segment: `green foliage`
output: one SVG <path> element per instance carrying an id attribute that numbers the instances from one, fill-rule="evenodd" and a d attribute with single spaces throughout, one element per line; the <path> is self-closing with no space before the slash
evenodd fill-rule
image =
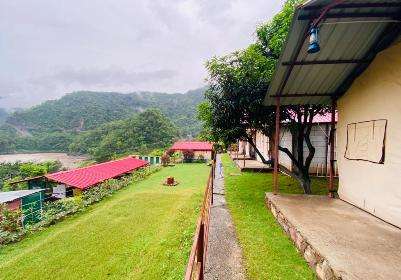
<path id="1" fill-rule="evenodd" d="M 10 153 L 14 152 L 15 148 L 16 148 L 15 144 L 15 140 L 8 134 L 0 131 L 0 153 Z"/>
<path id="2" fill-rule="evenodd" d="M 0 109 L 0 125 L 2 125 L 4 123 L 8 116 L 8 114 L 5 109 L 1 108 Z"/>
<path id="3" fill-rule="evenodd" d="M 50 161 L 42 163 L 31 163 L 33 162 L 23 163 L 19 162 L 13 163 L 0 163 L 0 191 L 11 190 L 10 182 L 16 181 L 22 179 L 30 177 L 38 176 L 57 171 L 61 168 L 61 163 L 58 161 Z M 13 185 L 12 190 L 20 189 L 24 189 L 28 186 L 25 184 Z"/>
<path id="4" fill-rule="evenodd" d="M 173 140 L 178 134 L 177 128 L 159 111 L 155 109 L 150 109 L 124 120 L 121 120 L 106 124 L 94 130 L 86 132 L 80 134 L 70 146 L 70 151 L 76 153 L 87 153 L 99 161 L 103 161 L 119 155 L 130 153 L 148 153 L 153 150 L 170 146 Z"/>
<path id="5" fill-rule="evenodd" d="M 194 159 L 194 151 L 190 150 L 187 150 L 183 151 L 183 156 L 184 160 L 190 160 Z"/>
<path id="6" fill-rule="evenodd" d="M 161 156 L 165 153 L 165 149 L 155 149 L 148 154 L 150 156 Z"/>
<path id="7" fill-rule="evenodd" d="M 315 279 L 314 274 L 277 222 L 273 215 L 266 209 L 265 196 L 266 192 L 272 192 L 273 180 L 272 173 L 241 172 L 226 153 L 222 158 L 224 168 L 225 188 L 227 203 L 235 225 L 237 234 L 244 256 L 244 263 L 247 273 L 248 279 Z M 284 175 L 279 177 L 280 193 L 302 194 L 303 190 L 293 178 Z M 314 178 L 312 184 L 313 194 L 327 195 L 327 180 L 322 178 Z"/>
<path id="8" fill-rule="evenodd" d="M 76 92 L 67 95 L 58 100 L 48 101 L 29 109 L 16 112 L 8 116 L 5 124 L 1 125 L 0 119 L 0 153 L 12 153 L 18 151 L 56 151 L 67 152 L 72 142 L 71 150 L 77 153 L 87 153 L 92 150 L 91 154 L 99 153 L 96 146 L 102 139 L 104 146 L 101 150 L 125 145 L 122 138 L 120 143 L 113 143 L 115 138 L 103 139 L 109 130 L 117 130 L 119 126 L 124 125 L 127 119 L 147 109 L 157 108 L 178 128 L 175 136 L 187 137 L 192 138 L 201 131 L 201 125 L 196 116 L 196 106 L 204 100 L 204 88 L 193 90 L 183 94 L 171 94 L 148 92 L 142 92 L 127 94 L 104 92 Z M 138 147 L 138 150 L 145 150 L 149 147 Z M 82 147 L 79 146 L 83 141 L 87 141 Z M 104 158 L 100 153 L 96 158 Z M 79 137 L 84 132 L 83 136 Z"/>
<path id="9" fill-rule="evenodd" d="M 264 51 L 270 50 L 277 58 L 281 53 L 282 49 L 285 43 L 290 27 L 291 22 L 296 6 L 305 1 L 303 0 L 287 0 L 284 5 L 282 9 L 279 13 L 275 15 L 271 21 L 261 25 L 257 28 L 256 32 L 257 36 L 257 40 L 256 44 Z"/>
<path id="10" fill-rule="evenodd" d="M 0 244 L 6 244 L 19 241 L 29 232 L 39 230 L 49 225 L 54 224 L 69 215 L 83 210 L 90 205 L 101 200 L 105 197 L 110 195 L 133 182 L 141 181 L 150 175 L 159 171 L 161 168 L 156 166 L 152 166 L 138 170 L 132 174 L 119 179 L 110 179 L 100 184 L 85 191 L 82 196 L 70 197 L 54 201 L 51 201 L 44 203 L 42 211 L 42 221 L 34 225 L 24 229 L 21 222 L 21 211 L 10 211 L 4 204 L 0 204 L 0 227 Z"/>
<path id="11" fill-rule="evenodd" d="M 264 99 L 274 72 L 277 59 L 282 50 L 294 12 L 294 6 L 301 1 L 288 0 L 281 11 L 268 23 L 257 28 L 257 41 L 244 50 L 238 51 L 228 55 L 211 59 L 207 64 L 207 69 L 209 73 L 209 89 L 206 93 L 206 98 L 210 105 L 211 120 L 201 111 L 204 124 L 212 138 L 220 140 L 227 145 L 238 140 L 245 140 L 251 144 L 262 161 L 266 164 L 274 163 L 274 158 L 266 159 L 255 144 L 253 138 L 255 131 L 259 131 L 271 139 L 275 128 L 276 110 L 275 106 L 264 106 Z M 315 150 L 310 139 L 311 125 L 314 115 L 322 114 L 327 110 L 327 106 L 306 104 L 297 106 L 280 106 L 280 119 L 286 123 L 285 127 L 290 131 L 297 143 L 295 151 L 279 146 L 279 150 L 287 155 L 291 160 L 294 166 L 294 170 L 289 170 L 283 166 L 279 167 L 298 180 L 307 194 L 311 192 L 310 185 L 309 168 L 314 156 Z M 304 149 L 305 145 L 308 150 Z"/>
<path id="12" fill-rule="evenodd" d="M 233 142 L 239 139 L 248 140 L 249 134 L 254 128 L 263 131 L 266 135 L 270 135 L 273 129 L 272 122 L 274 125 L 275 110 L 271 107 L 267 107 L 263 105 L 264 98 L 274 69 L 275 60 L 265 56 L 261 50 L 257 45 L 253 44 L 246 49 L 218 58 L 214 58 L 207 63 L 207 67 L 209 74 L 209 89 L 206 93 L 206 98 L 209 104 L 200 109 L 211 111 L 208 113 L 202 113 L 201 117 L 204 121 L 204 126 L 208 129 L 213 140 L 219 140 L 226 144 Z M 208 114 L 214 116 L 209 118 Z"/>
<path id="13" fill-rule="evenodd" d="M 166 153 L 162 155 L 161 160 L 161 164 L 164 166 L 168 166 L 168 165 L 170 162 L 170 156 Z"/>
<path id="14" fill-rule="evenodd" d="M 1 280 L 28 279 L 33 280 L 46 278 L 59 279 L 130 279 L 183 279 L 191 247 L 204 189 L 210 168 L 204 164 L 181 164 L 174 167 L 165 168 L 142 181 L 134 183 L 84 210 L 52 226 L 30 235 L 19 243 L 0 247 Z M 167 176 L 173 176 L 181 183 L 173 188 L 161 185 Z"/>
<path id="15" fill-rule="evenodd" d="M 147 92 L 124 94 L 109 92 L 90 92 L 86 91 L 76 92 L 66 95 L 59 100 L 47 101 L 39 105 L 26 110 L 16 112 L 7 117 L 7 124 L 0 129 L 1 130 L 7 129 L 14 136 L 22 138 L 16 148 L 24 150 L 56 150 L 65 151 L 65 143 L 78 132 L 96 129 L 100 126 L 117 120 L 121 120 L 147 109 L 154 108 L 160 109 L 180 130 L 181 136 L 194 136 L 200 131 L 200 124 L 196 117 L 196 107 L 203 99 L 204 88 L 202 88 L 182 94 L 171 94 Z M 66 135 L 52 134 L 56 138 L 63 138 L 60 142 L 52 143 L 52 147 L 38 145 L 43 141 L 51 142 L 53 139 L 42 139 L 48 134 L 57 133 L 66 133 Z"/>
<path id="16" fill-rule="evenodd" d="M 7 205 L 2 203 L 0 205 L 0 218 L 1 216 L 0 223 L 0 230 L 3 231 L 7 231 L 12 233 L 21 230 L 22 226 L 21 219 L 21 212 L 18 210 L 12 210 L 8 209 Z"/>

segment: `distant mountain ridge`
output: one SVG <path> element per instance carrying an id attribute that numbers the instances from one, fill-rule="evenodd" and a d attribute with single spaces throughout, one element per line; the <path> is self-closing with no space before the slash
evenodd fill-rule
<path id="1" fill-rule="evenodd" d="M 101 92 L 81 91 L 68 94 L 59 99 L 44 102 L 41 104 L 25 110 L 16 112 L 10 115 L 6 118 L 5 123 L 19 131 L 24 131 L 28 133 L 69 132 L 76 132 L 90 130 L 98 127 L 103 124 L 113 121 L 127 118 L 136 113 L 152 108 L 160 109 L 179 129 L 182 137 L 193 137 L 200 131 L 201 127 L 199 122 L 196 118 L 196 111 L 197 105 L 203 101 L 205 88 L 192 90 L 182 94 L 178 93 L 174 94 L 161 93 L 157 92 L 136 92 L 125 94 L 114 92 Z"/>

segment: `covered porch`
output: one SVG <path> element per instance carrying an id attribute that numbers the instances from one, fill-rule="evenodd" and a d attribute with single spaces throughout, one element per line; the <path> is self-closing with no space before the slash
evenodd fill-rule
<path id="1" fill-rule="evenodd" d="M 401 272 L 401 229 L 383 221 L 364 211 L 350 204 L 339 199 L 334 199 L 323 196 L 311 195 L 275 195 L 271 193 L 266 193 L 266 204 L 285 231 L 293 241 L 299 251 L 305 258 L 311 267 L 315 268 L 317 275 L 321 279 L 399 279 Z"/>

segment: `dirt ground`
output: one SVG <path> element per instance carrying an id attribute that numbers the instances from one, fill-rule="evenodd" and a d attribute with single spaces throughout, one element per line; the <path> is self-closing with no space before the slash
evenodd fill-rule
<path id="1" fill-rule="evenodd" d="M 71 156 L 64 153 L 34 153 L 30 154 L 14 154 L 0 155 L 0 162 L 18 162 L 16 161 L 25 162 L 41 162 L 57 160 L 60 161 L 65 168 L 69 169 L 78 167 L 79 163 L 83 161 L 89 159 L 84 156 Z"/>

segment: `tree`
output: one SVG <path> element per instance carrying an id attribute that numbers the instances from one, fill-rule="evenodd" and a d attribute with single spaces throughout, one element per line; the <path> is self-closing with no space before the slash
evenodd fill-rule
<path id="1" fill-rule="evenodd" d="M 278 55 L 281 51 L 288 31 L 295 6 L 299 1 L 290 0 L 284 5 L 283 10 L 268 23 L 257 28 L 257 41 L 244 50 L 238 51 L 222 57 L 215 57 L 207 62 L 209 89 L 206 93 L 207 105 L 202 105 L 199 111 L 199 116 L 204 122 L 204 126 L 210 133 L 212 138 L 219 139 L 226 143 L 232 143 L 238 140 L 247 140 L 265 164 L 272 164 L 275 158 L 265 159 L 254 143 L 252 135 L 255 130 L 260 131 L 273 141 L 275 128 L 275 107 L 262 105 L 277 61 Z M 295 170 L 291 171 L 281 165 L 280 169 L 299 181 L 305 193 L 311 193 L 309 171 L 310 164 L 314 156 L 315 150 L 310 140 L 313 116 L 325 112 L 326 107 L 310 105 L 302 106 L 282 106 L 280 111 L 281 119 L 286 123 L 285 127 L 290 131 L 296 141 L 294 152 L 279 145 L 279 150 L 287 154 L 293 163 Z M 306 158 L 304 156 L 304 142 L 308 149 Z M 208 109 L 209 113 L 201 112 Z"/>
<path id="2" fill-rule="evenodd" d="M 159 110 L 153 109 L 149 109 L 141 113 L 134 115 L 124 120 L 119 120 L 101 126 L 97 129 L 81 133 L 70 146 L 70 151 L 78 153 L 89 153 L 92 157 L 98 161 L 104 161 L 120 155 L 132 153 L 149 153 L 154 150 L 167 148 L 178 135 L 178 130 Z"/>

